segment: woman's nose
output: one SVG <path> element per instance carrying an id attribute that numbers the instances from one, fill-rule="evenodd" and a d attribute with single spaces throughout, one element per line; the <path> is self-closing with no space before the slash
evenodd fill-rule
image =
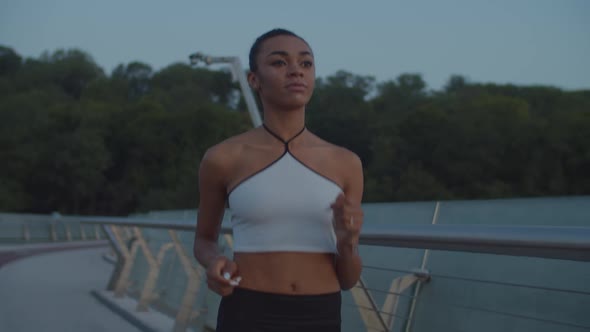
<path id="1" fill-rule="evenodd" d="M 292 76 L 300 76 L 304 73 L 303 72 L 300 65 L 296 63 L 292 63 L 294 64 L 289 65 L 289 75 Z"/>

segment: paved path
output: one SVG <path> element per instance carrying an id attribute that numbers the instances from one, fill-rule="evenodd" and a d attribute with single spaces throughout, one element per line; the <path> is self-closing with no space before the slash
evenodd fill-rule
<path id="1" fill-rule="evenodd" d="M 103 246 L 99 248 L 82 249 L 48 252 L 46 249 L 42 255 L 37 254 L 13 261 L 0 267 L 0 331 L 21 332 L 65 332 L 69 331 L 84 332 L 100 332 L 104 331 L 135 332 L 139 330 L 103 305 L 90 295 L 90 290 L 104 290 L 109 280 L 113 265 L 102 259 L 102 254 L 108 252 L 108 247 Z M 0 249 L 0 254 L 23 255 L 15 248 L 4 247 Z"/>

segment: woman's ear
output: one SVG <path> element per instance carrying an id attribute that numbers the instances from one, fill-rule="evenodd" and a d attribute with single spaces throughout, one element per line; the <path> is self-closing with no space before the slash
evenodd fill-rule
<path id="1" fill-rule="evenodd" d="M 248 82 L 250 86 L 254 91 L 258 91 L 259 89 L 259 83 L 256 75 L 252 72 L 248 72 L 248 77 L 247 75 Z"/>

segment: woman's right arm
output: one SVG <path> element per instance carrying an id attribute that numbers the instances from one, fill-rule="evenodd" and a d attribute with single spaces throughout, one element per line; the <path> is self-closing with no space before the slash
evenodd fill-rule
<path id="1" fill-rule="evenodd" d="M 218 238 L 222 220 L 225 211 L 226 197 L 226 187 L 227 171 L 229 167 L 227 154 L 220 150 L 218 146 L 206 151 L 199 168 L 199 202 L 197 224 L 194 245 L 194 255 L 197 260 L 207 271 L 207 277 L 209 288 L 223 296 L 230 294 L 234 288 L 228 280 L 223 275 L 228 272 L 232 279 L 236 276 L 237 268 L 234 262 L 225 257 L 218 247 Z"/>

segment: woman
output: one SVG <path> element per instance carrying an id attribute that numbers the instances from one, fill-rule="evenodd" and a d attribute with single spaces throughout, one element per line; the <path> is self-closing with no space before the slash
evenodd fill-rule
<path id="1" fill-rule="evenodd" d="M 357 249 L 363 214 L 361 208 L 363 185 L 362 165 L 359 158 L 350 151 L 323 141 L 305 128 L 305 108 L 313 93 L 315 78 L 314 58 L 311 48 L 302 38 L 287 30 L 275 29 L 260 36 L 250 49 L 248 83 L 257 93 L 263 109 L 264 122 L 262 126 L 228 139 L 210 148 L 203 157 L 199 172 L 200 200 L 194 250 L 195 257 L 206 269 L 209 288 L 222 296 L 218 314 L 217 332 L 235 331 L 340 331 L 340 291 L 352 288 L 361 276 L 361 261 Z M 217 245 L 220 226 L 226 203 L 231 211 L 234 240 L 234 260 L 221 254 Z"/>

